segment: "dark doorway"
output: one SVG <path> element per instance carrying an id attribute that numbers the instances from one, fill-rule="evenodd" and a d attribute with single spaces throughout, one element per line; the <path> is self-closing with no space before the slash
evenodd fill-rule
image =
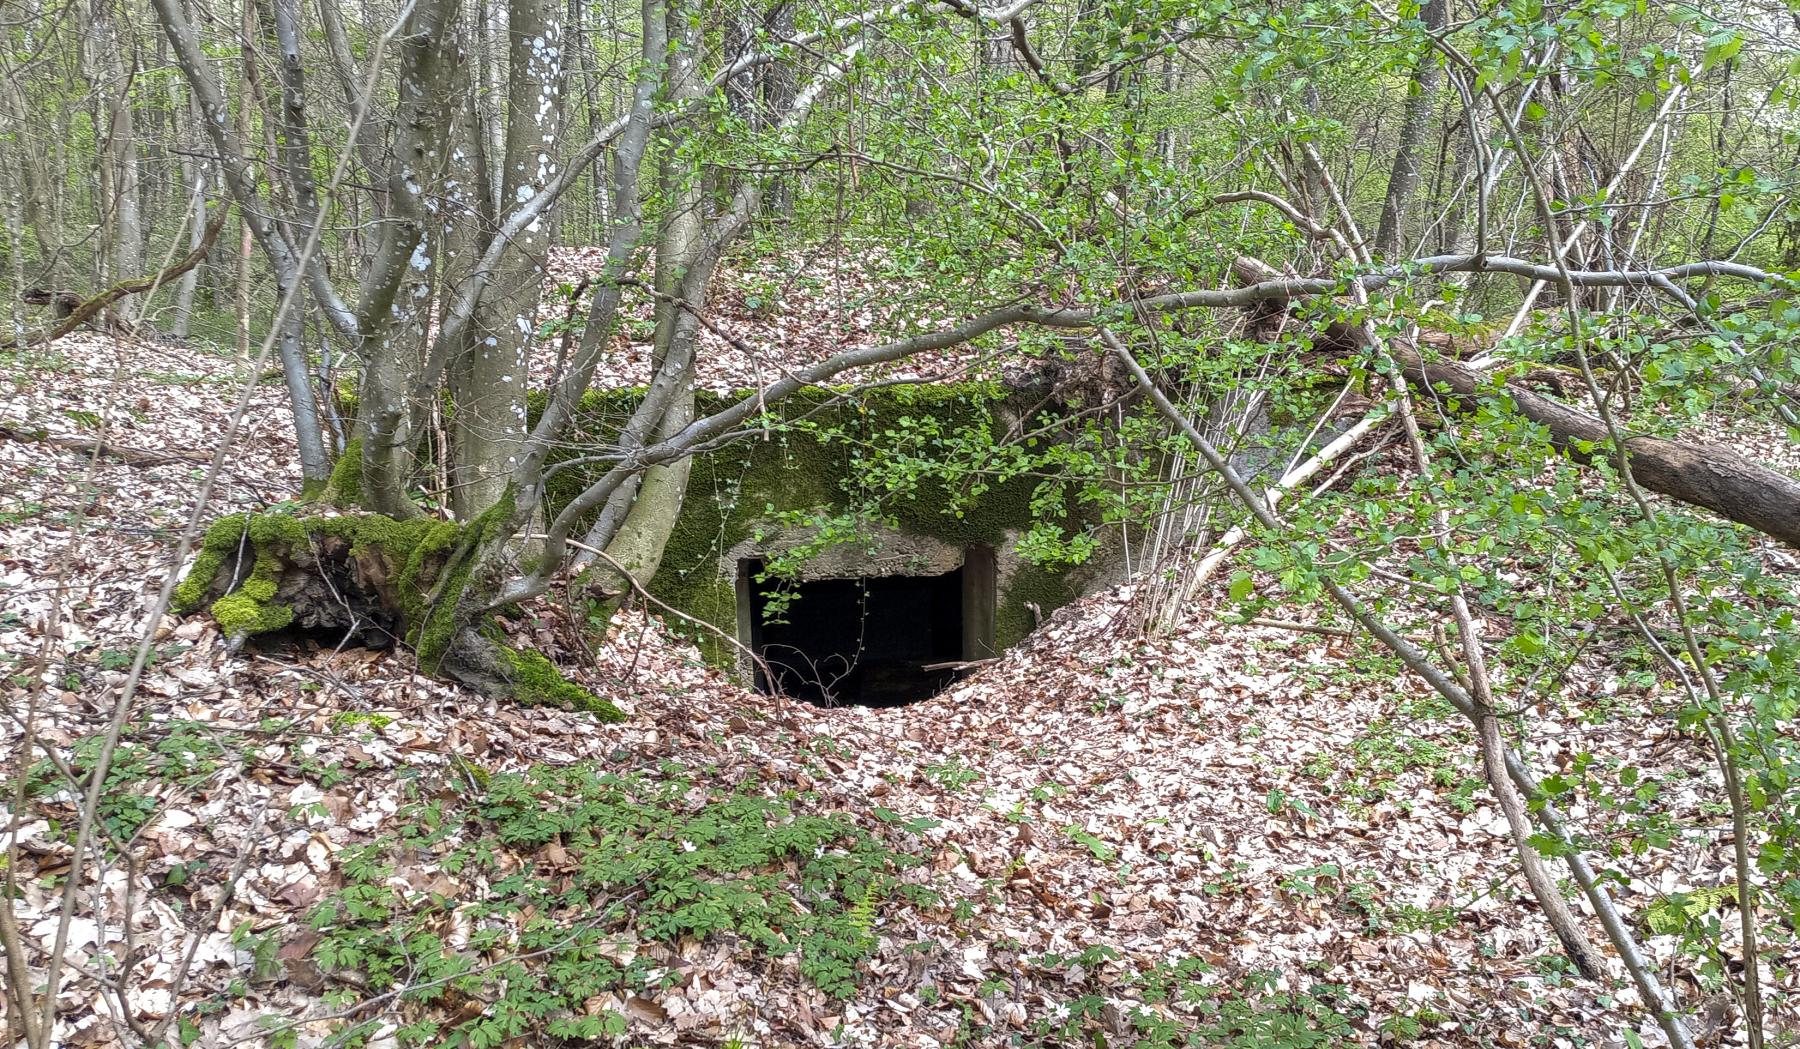
<path id="1" fill-rule="evenodd" d="M 898 706 L 931 697 L 967 672 L 959 663 L 990 654 L 992 630 L 992 556 L 977 554 L 953 571 L 936 576 L 882 576 L 826 579 L 790 584 L 756 581 L 764 566 L 758 561 L 744 561 L 740 567 L 740 614 L 748 627 L 747 644 L 768 664 L 769 672 L 755 668 L 756 688 L 824 705 Z"/>

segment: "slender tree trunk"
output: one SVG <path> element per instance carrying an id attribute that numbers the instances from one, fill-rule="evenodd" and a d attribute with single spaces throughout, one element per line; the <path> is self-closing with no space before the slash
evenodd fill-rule
<path id="1" fill-rule="evenodd" d="M 331 474 L 333 460 L 325 441 L 305 346 L 304 290 L 297 291 L 294 305 L 283 315 L 281 328 L 277 338 L 277 348 L 290 399 L 302 469 L 303 489 L 310 496 L 322 491 Z M 286 293 L 283 287 L 277 294 Z"/>
<path id="2" fill-rule="evenodd" d="M 503 174 L 497 162 L 505 155 L 506 127 L 501 108 L 501 100 L 507 98 L 507 71 L 505 57 L 508 53 L 508 28 L 505 21 L 506 5 L 482 1 L 476 5 L 479 33 L 477 48 L 480 90 L 477 95 L 480 107 L 484 154 L 495 159 L 489 170 L 488 193 L 491 211 L 498 214 L 506 205 L 503 196 Z"/>
<path id="3" fill-rule="evenodd" d="M 1437 98 L 1444 74 L 1435 50 L 1421 48 L 1403 111 L 1397 144 L 1373 249 L 1378 260 L 1397 256 L 1404 237 L 1408 214 L 1422 180 L 1421 164 L 1431 125 L 1437 113 Z M 1445 22 L 1445 0 L 1426 0 L 1421 9 L 1421 18 L 1428 32 L 1441 32 Z"/>
<path id="4" fill-rule="evenodd" d="M 22 191 L 6 192 L 7 210 L 7 226 L 12 283 L 14 290 L 26 288 L 24 243 L 25 213 Z M 24 343 L 26 327 L 21 296 L 10 296 L 8 311 L 10 335 L 14 344 Z"/>
<path id="5" fill-rule="evenodd" d="M 508 247 L 480 303 L 469 341 L 452 376 L 454 462 L 452 504 L 460 518 L 467 519 L 497 503 L 508 486 L 527 428 L 525 400 L 530 354 L 535 346 L 544 278 L 543 261 L 553 243 L 554 222 L 547 216 L 527 227 Z M 557 173 L 565 94 L 562 57 L 564 12 L 555 0 L 512 0 L 508 15 L 508 115 L 498 218 L 541 193 Z"/>
<path id="6" fill-rule="evenodd" d="M 251 263 L 254 240 L 250 217 L 240 208 L 240 229 L 238 253 L 235 260 L 234 313 L 238 356 L 246 362 L 250 359 L 251 333 L 250 329 Z M 239 65 L 239 82 L 238 103 L 234 118 L 239 142 L 250 142 L 252 123 L 250 104 L 250 68 L 247 57 Z M 241 0 L 241 26 L 246 40 L 254 39 L 254 18 L 250 0 Z M 202 122 L 209 118 L 202 108 Z"/>
<path id="7" fill-rule="evenodd" d="M 187 189 L 190 233 L 188 247 L 190 251 L 200 246 L 204 237 L 207 178 L 207 167 L 193 156 L 195 142 L 187 140 L 204 136 L 181 136 L 186 145 L 181 153 L 179 166 L 183 185 Z M 183 273 L 177 285 L 175 297 L 175 311 L 170 330 L 175 339 L 185 340 L 191 336 L 194 306 L 202 265 Z M 180 91 L 172 82 L 171 93 L 177 105 L 181 103 Z M 189 107 L 190 125 L 198 117 Z"/>
<path id="8" fill-rule="evenodd" d="M 486 191 L 444 185 L 443 174 L 454 143 L 453 113 L 471 88 L 467 65 L 456 41 L 457 0 L 425 0 L 415 6 L 403 31 L 393 125 L 397 131 L 384 172 L 384 220 L 362 281 L 356 312 L 363 368 L 356 419 L 345 454 L 352 457 L 328 494 L 334 502 L 358 504 L 369 510 L 403 519 L 421 513 L 412 496 L 419 433 L 436 388 L 414 397 L 414 380 L 429 364 L 427 321 L 438 276 L 449 268 L 445 228 L 453 222 L 475 229 L 485 212 Z M 446 207 L 442 221 L 431 221 L 426 211 L 427 194 L 439 194 Z"/>
<path id="9" fill-rule="evenodd" d="M 28 280 L 47 287 L 60 287 L 63 250 L 52 163 L 57 151 L 46 147 L 57 138 L 55 127 L 44 129 L 42 112 L 36 108 L 6 60 L 0 58 L 0 127 L 0 142 L 5 144 L 19 177 L 14 183 L 16 217 L 10 227 L 17 235 L 28 229 L 37 247 L 39 272 L 33 278 L 19 277 L 19 287 L 26 287 Z M 15 260 L 22 268 L 23 260 L 15 248 Z"/>
<path id="10" fill-rule="evenodd" d="M 240 224 L 239 246 L 235 261 L 234 306 L 236 349 L 238 357 L 247 362 L 250 358 L 250 347 L 251 257 L 254 245 L 252 233 L 246 221 Z"/>
<path id="11" fill-rule="evenodd" d="M 1505 758 L 1507 751 L 1495 711 L 1484 646 L 1460 581 L 1461 559 L 1451 548 L 1443 552 L 1452 581 L 1449 602 L 1461 642 L 1469 706 L 1465 713 L 1475 731 L 1485 775 L 1506 819 L 1523 874 L 1536 901 L 1570 960 L 1586 978 L 1599 980 L 1604 970 L 1532 840 L 1532 829 L 1525 805 L 1508 776 Z M 1420 432 L 1404 377 L 1390 374 L 1399 417 L 1422 485 L 1434 484 L 1433 464 Z M 1448 543 L 1454 531 L 1448 511 L 1440 504 L 1432 515 L 1436 533 Z M 1367 345 L 1380 346 L 1379 337 L 1372 324 L 1364 323 L 1359 328 Z"/>
<path id="12" fill-rule="evenodd" d="M 656 246 L 654 365 L 658 384 L 674 384 L 676 394 L 652 433 L 652 441 L 666 439 L 694 418 L 694 348 L 699 326 L 692 311 L 703 309 L 705 281 L 692 269 L 701 261 L 704 190 L 700 172 L 686 162 L 678 137 L 665 143 L 660 176 L 663 198 L 670 203 Z M 687 459 L 648 470 L 635 485 L 622 486 L 588 536 L 635 579 L 645 582 L 654 575 L 684 500 L 691 463 Z M 683 5 L 670 8 L 668 37 L 672 44 L 669 77 L 674 97 L 684 99 L 695 96 L 699 38 Z M 623 595 L 629 588 L 609 566 L 601 566 L 610 591 Z M 702 301 L 689 301 L 685 310 L 672 301 L 698 286 Z"/>
<path id="13" fill-rule="evenodd" d="M 108 62 L 113 82 L 108 98 L 108 168 L 111 184 L 111 207 L 113 213 L 111 267 L 114 281 L 136 278 L 144 272 L 145 231 L 142 210 L 142 192 L 138 140 L 130 90 L 136 70 L 127 70 L 123 53 L 123 39 L 116 30 L 102 38 L 108 39 Z M 113 310 L 120 320 L 129 323 L 135 319 L 141 309 L 135 297 L 129 297 L 116 303 Z"/>
<path id="14" fill-rule="evenodd" d="M 787 63 L 777 62 L 767 67 L 764 73 L 764 125 L 772 124 L 792 105 L 797 91 L 797 82 L 792 68 Z M 781 221 L 792 219 L 794 206 L 792 176 L 775 178 L 767 190 L 764 203 L 764 214 Z M 791 0 L 778 0 L 771 10 L 766 21 L 771 35 L 778 39 L 793 37 L 795 30 L 795 8 Z"/>

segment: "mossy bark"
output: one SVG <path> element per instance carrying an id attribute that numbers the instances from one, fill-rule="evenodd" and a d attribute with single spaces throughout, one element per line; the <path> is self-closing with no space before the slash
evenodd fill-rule
<path id="1" fill-rule="evenodd" d="M 513 509 L 509 498 L 468 526 L 422 518 L 404 521 L 376 515 L 302 517 L 279 513 L 226 516 L 211 526 L 190 574 L 176 590 L 176 612 L 186 614 L 207 610 L 232 641 L 290 628 L 310 630 L 365 647 L 413 647 L 423 670 L 455 679 L 491 697 L 592 712 L 603 720 L 622 720 L 617 707 L 564 679 L 541 654 L 507 648 L 486 617 L 484 593 L 493 592 L 480 567 L 491 562 L 484 547 L 503 541 L 502 526 Z"/>
<path id="2" fill-rule="evenodd" d="M 350 440 L 333 468 L 320 500 L 329 505 L 347 509 L 360 506 L 363 498 L 362 483 L 363 456 L 361 439 Z"/>

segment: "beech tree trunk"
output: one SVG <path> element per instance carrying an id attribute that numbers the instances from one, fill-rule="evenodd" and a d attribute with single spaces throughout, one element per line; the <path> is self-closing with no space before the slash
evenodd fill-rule
<path id="1" fill-rule="evenodd" d="M 452 475 L 452 504 L 459 518 L 467 520 L 496 503 L 509 482 L 526 434 L 525 399 L 530 351 L 535 344 L 545 275 L 541 263 L 553 242 L 554 219 L 547 216 L 530 224 L 504 254 L 481 301 L 461 362 L 451 372 L 451 386 L 457 409 L 453 419 L 455 459 Z M 556 174 L 564 110 L 562 8 L 550 0 L 515 0 L 508 6 L 507 123 L 503 153 L 489 157 L 502 167 L 499 215 L 545 191 Z"/>
<path id="2" fill-rule="evenodd" d="M 713 257 L 702 258 L 704 196 L 701 173 L 681 155 L 679 134 L 670 133 L 660 175 L 663 194 L 672 206 L 660 230 L 655 255 L 655 285 L 660 297 L 656 303 L 653 366 L 658 381 L 677 388 L 650 440 L 667 440 L 693 420 L 695 412 L 694 375 L 698 323 L 691 311 L 704 308 L 707 280 L 689 280 L 697 266 L 710 271 Z M 637 484 L 618 494 L 629 509 L 613 504 L 616 532 L 602 532 L 607 515 L 590 532 L 591 545 L 604 546 L 609 557 L 641 584 L 654 576 L 684 503 L 691 461 L 686 458 L 647 470 Z M 675 98 L 688 99 L 698 95 L 695 77 L 700 36 L 684 4 L 670 7 L 668 38 L 677 45 L 670 57 L 670 80 Z M 596 566 L 609 591 L 625 596 L 630 587 L 609 564 Z M 684 297 L 692 309 L 683 309 L 671 300 Z"/>
<path id="3" fill-rule="evenodd" d="M 1436 108 L 1437 96 L 1444 75 L 1435 52 L 1427 49 L 1420 53 L 1404 108 L 1397 144 L 1373 250 L 1378 259 L 1392 257 L 1398 253 L 1405 231 L 1407 213 L 1421 181 L 1421 157 Z M 1429 32 L 1443 29 L 1446 0 L 1426 0 L 1419 14 Z"/>
<path id="4" fill-rule="evenodd" d="M 180 106 L 176 113 L 186 112 L 188 133 L 184 137 L 184 148 L 179 158 L 179 168 L 183 185 L 188 192 L 189 228 L 188 250 L 192 252 L 205 246 L 207 179 L 208 172 L 205 166 L 193 156 L 204 136 L 197 129 L 198 114 L 186 100 L 180 97 L 177 82 L 170 80 L 170 88 L 173 104 Z M 202 267 L 198 264 L 181 275 L 175 290 L 175 313 L 169 332 L 177 339 L 187 339 L 191 333 L 195 299 Z"/>

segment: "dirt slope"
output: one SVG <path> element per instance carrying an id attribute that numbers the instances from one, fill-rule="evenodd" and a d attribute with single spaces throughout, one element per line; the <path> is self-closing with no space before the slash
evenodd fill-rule
<path id="1" fill-rule="evenodd" d="M 1627 1028 L 1658 1044 L 1622 981 L 1601 987 L 1569 977 L 1510 862 L 1503 825 L 1474 776 L 1467 739 L 1379 652 L 1335 637 L 1218 623 L 1207 598 L 1174 637 L 1139 639 L 1122 590 L 1077 603 L 1000 661 L 941 697 L 901 709 L 823 709 L 746 692 L 723 679 L 641 613 L 620 616 L 612 644 L 590 656 L 555 607 L 532 608 L 509 628 L 633 715 L 615 728 L 564 712 L 496 706 L 415 673 L 404 654 L 306 649 L 229 654 L 205 620 L 165 622 L 109 795 L 108 869 L 75 903 L 72 957 L 97 977 L 65 984 L 59 1034 L 67 1045 L 133 1044 L 128 1026 L 152 1028 L 180 1002 L 196 1005 L 196 1045 L 341 1044 L 347 1022 L 367 1045 L 403 1045 L 409 1024 L 470 1022 L 526 981 L 525 972 L 394 1003 L 366 959 L 323 955 L 345 943 L 318 909 L 359 886 L 395 892 L 394 915 L 425 915 L 447 958 L 543 967 L 528 947 L 546 920 L 595 939 L 588 956 L 639 974 L 546 1015 L 596 1018 L 591 1033 L 636 1044 L 856 1045 L 1145 1044 L 1351 1044 L 1390 1040 L 1452 1045 L 1622 1044 Z M 134 465 L 39 441 L 0 439 L 0 647 L 8 662 L 0 740 L 17 769 L 25 722 L 81 771 L 110 714 L 125 664 L 199 482 L 195 462 Z M 609 899 L 569 904 L 598 846 L 580 835 L 493 837 L 497 796 L 509 773 L 577 769 L 688 786 L 641 811 L 701 815 L 730 795 L 780 806 L 754 826 L 781 829 L 826 816 L 863 830 L 883 886 L 834 902 L 810 888 L 808 854 L 780 852 L 706 884 L 783 894 L 792 929 L 835 907 L 855 988 L 841 997 L 821 989 L 813 949 L 770 951 L 790 927 L 647 934 L 651 876 Z M 145 450 L 206 451 L 225 425 L 241 378 L 227 358 L 84 336 L 3 362 L 0 420 Z M 1587 750 L 1619 755 L 1699 794 L 1709 764 L 1662 719 L 1622 714 L 1663 704 L 1584 662 L 1531 716 L 1535 759 L 1548 770 Z M 56 931 L 73 796 L 48 768 L 39 771 L 40 809 L 14 832 L 26 940 L 40 951 Z M 262 385 L 212 512 L 264 508 L 291 493 L 297 472 L 277 385 Z M 1634 913 L 1658 893 L 1716 884 L 1725 859 L 1712 847 L 1678 843 L 1625 861 Z M 537 871 L 556 891 L 521 908 L 495 908 L 511 874 Z M 485 1044 L 575 1044 L 536 1025 Z M 408 838 L 432 813 L 448 814 L 439 838 Z M 854 848 L 832 830 L 813 859 Z M 398 977 L 416 987 L 430 978 L 423 964 Z M 1602 813 L 1573 813 L 1603 835 Z"/>

